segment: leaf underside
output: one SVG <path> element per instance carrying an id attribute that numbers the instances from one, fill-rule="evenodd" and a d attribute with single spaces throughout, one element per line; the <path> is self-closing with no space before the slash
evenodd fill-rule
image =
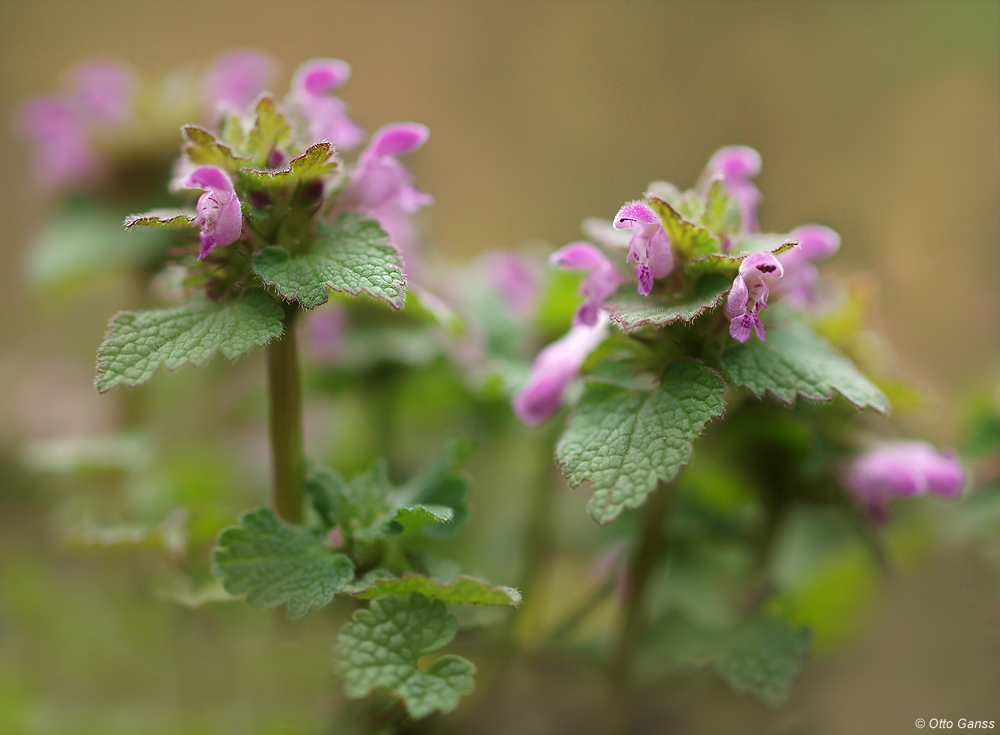
<path id="1" fill-rule="evenodd" d="M 123 312 L 113 316 L 104 342 L 99 349 L 96 386 L 103 393 L 120 383 L 133 387 L 148 381 L 161 365 L 171 371 L 187 363 L 200 367 L 218 349 L 231 361 L 256 346 L 262 346 L 281 335 L 283 328 L 281 308 L 261 290 L 252 289 L 244 292 L 238 301 L 227 303 L 198 300 L 174 308 L 141 312 Z"/>
<path id="2" fill-rule="evenodd" d="M 437 659 L 422 671 L 417 667 L 418 658 L 438 650 L 454 639 L 458 622 L 447 610 L 443 602 L 414 593 L 405 598 L 390 594 L 372 601 L 369 610 L 357 610 L 338 636 L 336 669 L 345 678 L 345 692 L 349 698 L 362 698 L 376 689 L 384 689 L 400 697 L 411 717 L 421 718 L 437 710 L 448 712 L 458 706 L 461 696 L 473 691 L 475 667 L 472 663 L 458 656 L 446 655 Z"/>
<path id="3" fill-rule="evenodd" d="M 375 298 L 384 300 L 398 310 L 405 302 L 405 280 L 399 255 L 378 223 L 355 213 L 345 213 L 321 229 L 320 238 L 308 254 L 292 257 L 281 247 L 267 247 L 255 256 L 253 266 L 256 273 L 288 301 L 295 301 L 309 310 L 328 301 L 328 289 L 358 295 L 363 292 Z"/>
<path id="4" fill-rule="evenodd" d="M 325 608 L 354 576 L 354 568 L 350 559 L 326 546 L 317 534 L 288 526 L 280 522 L 270 508 L 244 514 L 239 525 L 225 529 L 220 536 L 214 559 L 217 575 L 222 577 L 226 591 L 235 595 L 246 593 L 246 602 L 254 607 L 273 608 L 286 603 L 289 619 L 296 620 L 302 618 L 313 608 Z"/>
<path id="5" fill-rule="evenodd" d="M 588 505 L 591 516 L 602 525 L 611 522 L 625 509 L 640 507 L 659 481 L 670 482 L 692 458 L 692 443 L 709 420 L 722 414 L 725 385 L 719 375 L 694 359 L 681 359 L 668 366 L 658 387 L 650 392 L 630 390 L 611 384 L 589 384 L 557 445 L 556 453 L 567 477 L 574 486 L 588 479 L 594 484 L 595 492 Z"/>
<path id="6" fill-rule="evenodd" d="M 760 398 L 769 393 L 786 404 L 794 404 L 797 396 L 810 400 L 827 401 L 832 399 L 835 391 L 859 408 L 870 407 L 884 414 L 889 413 L 890 405 L 885 395 L 860 372 L 852 362 L 803 325 L 796 322 L 770 328 L 764 343 L 756 341 L 728 348 L 721 356 L 722 366 L 734 384 L 746 388 Z"/>

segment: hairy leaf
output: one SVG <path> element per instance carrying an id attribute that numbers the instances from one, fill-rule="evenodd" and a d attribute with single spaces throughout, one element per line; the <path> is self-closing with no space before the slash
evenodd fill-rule
<path id="1" fill-rule="evenodd" d="M 717 307 L 731 286 L 731 279 L 719 274 L 708 274 L 698 280 L 692 293 L 675 298 L 657 291 L 645 297 L 638 294 L 634 284 L 625 284 L 604 304 L 612 320 L 627 331 L 647 326 L 665 326 L 678 321 L 689 323 L 700 315 Z"/>
<path id="2" fill-rule="evenodd" d="M 447 582 L 432 578 L 411 574 L 405 574 L 400 578 L 377 578 L 368 586 L 353 593 L 361 599 L 375 599 L 389 594 L 406 595 L 414 592 L 419 593 L 428 598 L 440 600 L 449 605 L 463 604 L 484 605 L 509 605 L 515 607 L 521 603 L 521 595 L 516 589 L 502 586 L 493 586 L 486 582 L 467 576 L 461 575 Z"/>
<path id="3" fill-rule="evenodd" d="M 728 194 L 723 180 L 719 178 L 713 182 L 707 194 L 705 208 L 701 221 L 711 231 L 721 238 L 738 231 L 741 221 L 741 212 L 737 200 Z"/>
<path id="4" fill-rule="evenodd" d="M 405 280 L 398 252 L 391 245 L 386 234 L 375 221 L 363 218 L 355 213 L 345 213 L 329 224 L 322 226 L 321 235 L 309 253 L 294 257 L 282 248 L 267 247 L 254 258 L 253 268 L 265 283 L 275 288 L 282 297 L 310 309 L 325 303 L 330 289 L 356 295 L 364 292 L 373 297 L 385 300 L 398 310 L 405 302 Z"/>
<path id="5" fill-rule="evenodd" d="M 437 710 L 448 712 L 458 706 L 461 696 L 473 691 L 475 667 L 471 662 L 456 656 L 441 656 L 422 672 L 417 666 L 418 659 L 423 655 L 439 650 L 453 639 L 457 629 L 457 619 L 448 613 L 443 602 L 413 592 L 406 598 L 390 595 L 373 600 L 369 610 L 357 610 L 338 636 L 336 669 L 345 679 L 345 692 L 350 699 L 364 697 L 376 689 L 383 689 L 401 697 L 411 718 L 421 718 Z"/>
<path id="6" fill-rule="evenodd" d="M 130 229 L 135 226 L 178 228 L 192 227 L 196 214 L 193 210 L 179 209 L 159 209 L 131 215 L 125 219 L 123 224 L 126 229 Z"/>
<path id="7" fill-rule="evenodd" d="M 674 251 L 684 262 L 718 252 L 721 248 L 719 240 L 708 229 L 685 218 L 665 200 L 653 196 L 648 199 L 649 205 L 657 212 L 665 231 L 669 237 Z"/>
<path id="8" fill-rule="evenodd" d="M 316 533 L 293 528 L 280 522 L 271 509 L 263 508 L 243 515 L 239 525 L 225 529 L 220 536 L 214 559 L 216 574 L 223 578 L 226 591 L 232 594 L 246 594 L 246 601 L 253 607 L 273 608 L 286 603 L 289 619 L 296 620 L 302 618 L 313 608 L 324 608 L 354 578 L 354 568 L 350 558 L 327 547 Z"/>
<path id="9" fill-rule="evenodd" d="M 254 125 L 249 134 L 247 142 L 247 152 L 255 166 L 260 167 L 267 166 L 272 152 L 276 149 L 285 150 L 292 140 L 292 130 L 285 116 L 278 110 L 275 100 L 271 97 L 265 95 L 259 99 L 255 109 L 256 117 Z"/>
<path id="10" fill-rule="evenodd" d="M 797 395 L 810 400 L 831 400 L 835 391 L 859 408 L 869 406 L 882 413 L 888 413 L 890 406 L 886 396 L 856 368 L 853 363 L 800 323 L 790 323 L 768 329 L 766 342 L 753 341 L 743 345 L 735 344 L 724 351 L 721 357 L 722 366 L 734 384 L 746 388 L 759 397 L 769 393 L 786 404 L 794 404 Z"/>
<path id="11" fill-rule="evenodd" d="M 121 383 L 132 387 L 148 381 L 161 365 L 171 371 L 187 363 L 200 367 L 218 349 L 229 359 L 235 359 L 255 346 L 262 346 L 281 335 L 283 328 L 281 308 L 261 290 L 247 290 L 238 301 L 227 303 L 198 300 L 174 308 L 141 312 L 121 312 L 112 318 L 105 340 L 99 349 L 96 386 L 102 393 Z"/>
<path id="12" fill-rule="evenodd" d="M 715 656 L 715 669 L 735 691 L 752 693 L 771 707 L 781 706 L 788 697 L 792 684 L 799 674 L 809 645 L 810 633 L 809 628 L 796 628 L 783 619 L 762 619 L 750 623 L 737 637 L 733 644 Z"/>
<path id="13" fill-rule="evenodd" d="M 706 274 L 720 274 L 731 280 L 736 277 L 741 261 L 754 252 L 765 251 L 777 256 L 795 247 L 797 243 L 785 240 L 784 236 L 761 236 L 743 242 L 739 251 L 725 254 L 713 254 L 690 262 L 685 268 L 685 275 L 690 278 L 702 277 Z"/>
<path id="14" fill-rule="evenodd" d="M 213 134 L 201 127 L 194 125 L 185 125 L 181 130 L 187 142 L 184 146 L 184 151 L 192 163 L 199 165 L 216 166 L 232 174 L 250 162 L 245 159 L 241 158 L 235 154 L 231 148 L 217 141 Z"/>
<path id="15" fill-rule="evenodd" d="M 306 181 L 320 179 L 331 174 L 336 170 L 338 163 L 333 147 L 327 142 L 321 142 L 310 147 L 301 155 L 292 159 L 284 169 L 273 171 L 246 169 L 240 172 L 239 177 L 251 186 L 262 187 L 279 187 Z"/>
<path id="16" fill-rule="evenodd" d="M 669 483 L 692 458 L 692 443 L 709 420 L 722 414 L 725 384 L 716 373 L 694 359 L 683 359 L 670 364 L 665 370 L 659 387 L 649 392 L 629 390 L 610 384 L 589 384 L 557 445 L 556 453 L 567 477 L 574 486 L 588 479 L 595 485 L 595 492 L 588 505 L 592 517 L 602 525 L 611 522 L 626 508 L 636 508 L 642 505 L 659 480 Z"/>

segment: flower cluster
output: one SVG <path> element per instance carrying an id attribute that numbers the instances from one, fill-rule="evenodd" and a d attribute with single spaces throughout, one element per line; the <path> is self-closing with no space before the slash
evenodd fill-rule
<path id="1" fill-rule="evenodd" d="M 915 441 L 895 441 L 879 447 L 854 459 L 847 467 L 844 476 L 844 484 L 866 508 L 874 519 L 883 520 L 887 519 L 887 505 L 893 498 L 923 495 L 929 492 L 949 498 L 959 498 L 966 483 L 966 475 L 956 456 L 950 453 L 941 453 L 925 442 Z"/>

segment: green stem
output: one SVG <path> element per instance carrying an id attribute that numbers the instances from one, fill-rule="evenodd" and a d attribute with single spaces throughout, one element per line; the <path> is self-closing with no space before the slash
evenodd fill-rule
<path id="1" fill-rule="evenodd" d="M 655 565 L 665 555 L 666 545 L 663 533 L 670 507 L 671 494 L 666 483 L 660 483 L 656 490 L 650 495 L 645 506 L 645 521 L 639 546 L 636 550 L 629 565 L 628 576 L 629 589 L 627 594 L 625 615 L 612 668 L 613 681 L 617 688 L 626 689 L 636 644 L 645 622 L 645 592 L 650 575 Z"/>
<path id="2" fill-rule="evenodd" d="M 305 470 L 301 390 L 298 362 L 295 325 L 298 307 L 285 307 L 285 330 L 281 337 L 271 342 L 267 348 L 269 403 L 269 422 L 272 459 L 272 506 L 279 517 L 291 523 L 302 524 L 304 517 L 304 474 Z"/>

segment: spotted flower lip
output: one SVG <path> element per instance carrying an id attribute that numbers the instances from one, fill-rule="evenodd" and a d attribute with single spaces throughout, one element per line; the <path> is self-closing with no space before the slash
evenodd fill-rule
<path id="1" fill-rule="evenodd" d="M 299 110 L 307 121 L 312 143 L 327 141 L 342 150 L 352 149 L 365 138 L 365 131 L 348 117 L 346 104 L 332 92 L 348 81 L 351 72 L 350 65 L 345 61 L 327 58 L 313 60 L 301 65 L 294 75 L 288 100 L 289 104 Z"/>
<path id="2" fill-rule="evenodd" d="M 760 174 L 762 163 L 760 155 L 756 150 L 747 146 L 730 146 L 719 149 L 711 156 L 705 172 L 709 180 L 714 177 L 721 177 L 729 194 L 736 200 L 740 207 L 743 232 L 756 232 L 758 228 L 757 208 L 760 200 L 760 191 L 748 180 Z"/>
<path id="3" fill-rule="evenodd" d="M 767 301 L 769 294 L 768 279 L 781 278 L 784 272 L 782 265 L 774 255 L 764 252 L 757 252 L 748 256 L 742 261 L 727 300 L 726 312 L 731 321 L 730 332 L 732 337 L 743 343 L 749 339 L 751 332 L 755 332 L 759 340 L 764 341 L 765 331 L 758 315 L 761 310 L 767 308 Z"/>
<path id="4" fill-rule="evenodd" d="M 789 232 L 789 239 L 797 242 L 799 246 L 779 256 L 785 271 L 783 279 L 776 285 L 776 289 L 785 295 L 785 299 L 792 307 L 799 308 L 817 305 L 818 301 L 815 289 L 819 276 L 817 268 L 812 261 L 830 257 L 838 251 L 841 241 L 837 232 L 823 225 L 806 225 Z"/>
<path id="5" fill-rule="evenodd" d="M 612 223 L 615 229 L 632 229 L 632 234 L 629 244 L 629 252 L 626 262 L 635 260 L 639 294 L 646 296 L 651 292 L 655 279 L 663 278 L 673 270 L 674 264 L 670 241 L 655 211 L 643 201 L 631 201 L 622 206 Z"/>
<path id="6" fill-rule="evenodd" d="M 204 259 L 214 248 L 231 244 L 240 237 L 242 230 L 242 211 L 232 183 L 221 169 L 209 166 L 199 168 L 190 173 L 184 183 L 184 188 L 193 188 L 205 190 L 197 202 L 195 222 L 199 225 L 201 247 L 199 259 Z"/>
<path id="7" fill-rule="evenodd" d="M 584 325 L 592 326 L 597 323 L 599 314 L 607 298 L 613 294 L 622 282 L 622 278 L 612 262 L 595 246 L 586 242 L 576 242 L 568 245 L 553 253 L 550 259 L 552 265 L 566 269 L 587 271 L 587 275 L 581 283 L 580 290 L 585 299 L 574 315 L 573 326 Z"/>
<path id="8" fill-rule="evenodd" d="M 271 58 L 256 51 L 240 51 L 221 57 L 207 73 L 202 86 L 202 95 L 204 103 L 214 116 L 225 110 L 229 108 L 241 114 L 263 93 L 274 78 L 275 68 Z"/>
<path id="9" fill-rule="evenodd" d="M 580 324 L 573 326 L 567 334 L 541 351 L 533 363 L 528 382 L 514 399 L 513 410 L 522 422 L 530 426 L 539 425 L 549 418 L 560 406 L 564 392 L 579 375 L 583 364 L 587 358 L 608 336 L 608 317 L 602 311 L 594 325 Z"/>
<path id="10" fill-rule="evenodd" d="M 951 453 L 938 451 L 927 442 L 902 440 L 887 443 L 857 457 L 848 465 L 844 474 L 844 485 L 869 511 L 877 520 L 886 520 L 888 502 L 896 497 L 924 495 L 928 492 L 955 499 L 960 496 L 966 483 L 966 474 L 957 458 Z"/>

